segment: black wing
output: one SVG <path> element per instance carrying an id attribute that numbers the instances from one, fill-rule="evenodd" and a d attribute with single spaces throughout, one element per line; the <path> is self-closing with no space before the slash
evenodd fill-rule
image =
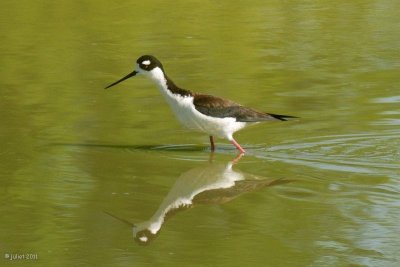
<path id="1" fill-rule="evenodd" d="M 231 101 L 209 95 L 195 94 L 193 102 L 196 110 L 205 115 L 221 118 L 232 117 L 241 122 L 254 122 L 272 120 L 286 120 L 286 118 L 293 118 L 293 116 L 280 115 L 274 114 L 270 114 L 257 111 L 243 106 Z"/>

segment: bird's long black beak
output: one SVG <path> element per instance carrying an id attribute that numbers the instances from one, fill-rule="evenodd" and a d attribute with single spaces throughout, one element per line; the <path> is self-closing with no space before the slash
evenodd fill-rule
<path id="1" fill-rule="evenodd" d="M 136 71 L 134 71 L 130 73 L 119 80 L 111 84 L 104 88 L 107 89 L 127 79 L 134 76 L 139 72 Z"/>

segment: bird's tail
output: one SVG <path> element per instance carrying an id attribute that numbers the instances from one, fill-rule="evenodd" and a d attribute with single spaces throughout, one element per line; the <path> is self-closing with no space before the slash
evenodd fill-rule
<path id="1" fill-rule="evenodd" d="M 283 121 L 287 121 L 287 119 L 294 118 L 299 118 L 299 117 L 287 115 L 282 115 L 267 113 L 271 116 L 276 119 Z"/>

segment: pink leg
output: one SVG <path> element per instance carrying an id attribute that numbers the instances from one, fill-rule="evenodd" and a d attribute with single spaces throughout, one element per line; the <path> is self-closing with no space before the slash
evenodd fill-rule
<path id="1" fill-rule="evenodd" d="M 232 137 L 231 143 L 232 141 L 232 143 L 241 153 L 245 153 L 245 151 Z"/>
<path id="2" fill-rule="evenodd" d="M 213 136 L 210 135 L 209 137 L 211 146 L 211 151 L 215 151 L 215 147 L 214 140 Z"/>

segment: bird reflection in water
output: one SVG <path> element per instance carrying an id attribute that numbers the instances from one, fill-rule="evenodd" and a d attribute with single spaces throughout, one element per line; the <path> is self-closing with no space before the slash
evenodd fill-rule
<path id="1" fill-rule="evenodd" d="M 135 224 L 107 212 L 105 212 L 111 216 L 131 226 L 133 230 L 133 238 L 140 244 L 147 244 L 156 237 L 165 221 L 172 215 L 179 211 L 201 204 L 221 204 L 232 200 L 243 194 L 261 189 L 267 187 L 290 182 L 292 180 L 282 179 L 271 179 L 233 170 L 233 166 L 238 163 L 243 153 L 227 164 L 213 163 L 211 157 L 209 163 L 204 166 L 194 168 L 182 174 L 177 180 L 153 216 L 148 220 Z"/>

